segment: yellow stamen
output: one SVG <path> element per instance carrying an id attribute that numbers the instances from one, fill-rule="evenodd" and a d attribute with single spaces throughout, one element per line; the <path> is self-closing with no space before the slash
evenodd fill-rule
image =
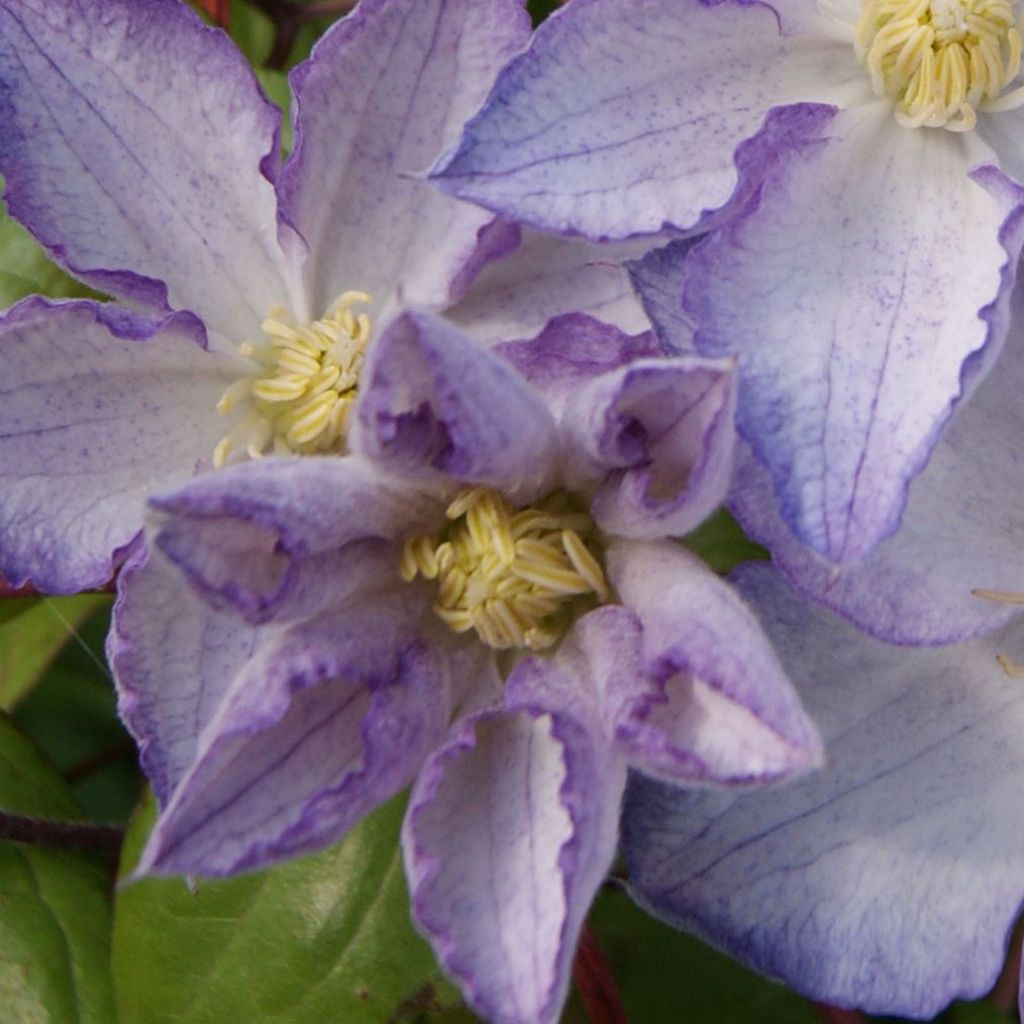
<path id="1" fill-rule="evenodd" d="M 417 536 L 406 541 L 398 568 L 403 579 L 410 582 L 418 576 L 440 581 L 435 613 L 458 634 L 473 629 L 484 643 L 497 649 L 543 649 L 555 643 L 568 624 L 570 603 L 588 597 L 605 602 L 610 595 L 601 565 L 582 537 L 594 527 L 588 516 L 564 507 L 565 503 L 556 496 L 539 507 L 515 512 L 505 499 L 493 491 L 480 487 L 462 491 L 446 510 L 450 525 L 436 537 Z"/>
<path id="2" fill-rule="evenodd" d="M 1011 0 L 866 0 L 856 31 L 857 50 L 869 70 L 875 94 L 896 99 L 896 119 L 903 127 L 943 127 L 954 132 L 974 129 L 978 110 L 1006 110 L 1024 104 L 1024 88 L 1003 94 L 1019 73 L 1021 60 L 1021 35 Z"/>
<path id="3" fill-rule="evenodd" d="M 232 384 L 223 394 L 216 409 L 227 416 L 241 404 L 249 406 L 243 419 L 214 448 L 213 464 L 219 468 L 234 454 L 242 452 L 255 459 L 267 452 L 309 454 L 344 452 L 348 413 L 354 400 L 372 326 L 366 312 L 354 317 L 351 307 L 372 301 L 368 294 L 350 290 L 339 297 L 329 308 L 324 318 L 302 328 L 290 322 L 286 311 L 276 306 L 262 326 L 266 339 L 261 345 L 246 341 L 239 346 L 239 353 L 255 363 L 252 372 Z"/>

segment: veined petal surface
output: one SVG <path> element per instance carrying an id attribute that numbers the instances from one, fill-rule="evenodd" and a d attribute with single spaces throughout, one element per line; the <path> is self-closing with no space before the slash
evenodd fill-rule
<path id="1" fill-rule="evenodd" d="M 758 132 L 769 108 L 800 102 L 838 103 L 851 91 L 871 92 L 849 42 L 816 33 L 800 37 L 787 35 L 811 10 L 811 4 L 782 4 L 778 12 L 766 4 L 691 0 L 577 0 L 541 25 L 529 50 L 503 70 L 485 107 L 467 126 L 457 147 L 434 172 L 445 189 L 534 226 L 601 239 L 657 232 L 670 225 L 686 229 L 728 201 L 738 182 L 734 159 L 738 146 Z"/>
<path id="2" fill-rule="evenodd" d="M 224 33 L 202 26 L 197 16 L 178 0 L 4 0 L 0 5 L 0 172 L 6 177 L 6 204 L 58 261 L 102 291 L 149 304 L 191 309 L 223 336 L 240 341 L 254 332 L 272 304 L 288 302 L 285 262 L 278 245 L 275 194 L 264 173 L 273 173 L 280 114 L 262 95 L 250 66 Z"/>
<path id="3" fill-rule="evenodd" d="M 367 0 L 329 32 L 291 77 L 297 104 L 296 147 L 280 178 L 283 214 L 303 235 L 311 252 L 305 270 L 314 316 L 341 292 L 354 288 L 371 293 L 379 310 L 394 303 L 444 306 L 459 270 L 475 249 L 476 233 L 490 219 L 481 209 L 445 197 L 419 177 L 454 139 L 459 128 L 483 100 L 501 66 L 527 43 L 530 22 L 520 0 Z"/>
<path id="4" fill-rule="evenodd" d="M 804 603 L 769 566 L 745 568 L 740 580 L 825 736 L 830 762 L 818 773 L 783 787 L 754 794 L 684 792 L 640 779 L 631 790 L 624 819 L 624 842 L 633 893 L 645 907 L 818 1000 L 880 1014 L 929 1020 L 954 998 L 978 998 L 991 987 L 1003 965 L 1009 935 L 1024 893 L 1024 823 L 1019 812 L 1024 763 L 1019 739 L 1024 731 L 1024 690 L 996 664 L 996 654 L 1022 656 L 1024 637 L 1020 618 L 998 634 L 961 644 L 928 649 L 897 647 L 874 640 L 827 612 Z"/>
<path id="5" fill-rule="evenodd" d="M 1022 191 L 992 168 L 972 169 L 991 154 L 974 136 L 943 131 L 908 131 L 895 124 L 887 102 L 837 114 L 826 140 L 788 155 L 770 171 L 748 213 L 699 242 L 689 257 L 683 304 L 698 325 L 694 345 L 705 355 L 737 354 L 741 366 L 737 428 L 771 474 L 783 517 L 797 536 L 832 562 L 851 563 L 863 558 L 898 526 L 910 480 L 921 470 L 956 404 L 1002 343 L 1007 327 L 1006 306 L 1021 245 Z"/>
<path id="6" fill-rule="evenodd" d="M 0 533 L 0 573 L 14 586 L 29 581 L 48 592 L 70 592 L 100 585 L 110 579 L 118 554 L 142 529 L 146 498 L 154 489 L 178 485 L 192 476 L 200 462 L 209 458 L 225 427 L 214 406 L 235 372 L 230 362 L 203 349 L 203 327 L 189 313 L 149 317 L 90 301 L 54 302 L 31 296 L 0 316 Z"/>

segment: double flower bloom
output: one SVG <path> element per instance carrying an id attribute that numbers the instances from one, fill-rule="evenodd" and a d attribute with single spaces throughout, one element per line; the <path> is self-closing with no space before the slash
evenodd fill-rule
<path id="1" fill-rule="evenodd" d="M 278 167 L 276 117 L 237 52 L 172 0 L 47 3 L 0 1 L 0 159 L 9 208 L 71 272 L 125 303 L 23 301 L 0 320 L 6 401 L 0 438 L 0 572 L 58 593 L 98 585 L 121 566 L 110 652 L 127 720 L 162 808 L 139 872 L 226 875 L 323 846 L 411 782 L 403 844 L 415 918 L 474 1007 L 495 1022 L 556 1021 L 581 920 L 614 855 L 627 768 L 636 769 L 623 832 L 636 897 L 822 999 L 921 1015 L 989 984 L 1019 896 L 1023 822 L 1013 812 L 1024 707 L 993 655 L 1014 653 L 1012 592 L 1021 586 L 1015 439 L 1024 362 L 1009 318 L 1024 204 L 1018 33 L 1010 4 L 753 5 L 672 0 L 576 0 L 528 41 L 528 22 L 517 0 L 365 0 L 295 73 L 296 148 Z M 809 604 L 766 565 L 741 571 L 738 594 L 676 543 L 725 499 L 795 587 L 853 621 L 864 633 Z M 801 697 L 828 740 L 829 768 L 772 792 L 743 792 L 823 765 L 821 744 Z M 969 843 L 980 826 L 994 831 L 976 854 Z"/>

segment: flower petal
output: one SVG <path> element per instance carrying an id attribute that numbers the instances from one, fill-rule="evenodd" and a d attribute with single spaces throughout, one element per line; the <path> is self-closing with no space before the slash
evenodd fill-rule
<path id="1" fill-rule="evenodd" d="M 445 190 L 538 227 L 605 239 L 661 231 L 667 224 L 686 229 L 728 201 L 738 181 L 733 157 L 739 145 L 757 133 L 769 108 L 803 101 L 838 102 L 851 80 L 859 92 L 868 93 L 867 76 L 859 66 L 850 43 L 823 35 L 801 40 L 784 34 L 792 26 L 785 5 L 781 15 L 764 3 L 704 3 L 699 0 L 578 0 L 542 24 L 528 52 L 505 68 L 483 110 L 467 125 L 459 145 L 434 172 Z"/>
<path id="2" fill-rule="evenodd" d="M 201 736 L 195 762 L 178 787 L 153 832 L 135 874 L 228 875 L 317 849 L 339 838 L 372 809 L 409 783 L 423 758 L 441 740 L 448 720 L 447 673 L 444 655 L 425 646 L 411 627 L 420 595 L 404 591 L 380 606 L 362 601 L 341 607 L 278 635 L 235 676 L 218 712 Z"/>
<path id="3" fill-rule="evenodd" d="M 190 589 L 185 581 L 163 558 L 141 546 L 128 559 L 118 578 L 118 594 L 106 651 L 117 684 L 119 713 L 139 745 L 142 765 L 162 807 L 194 759 L 198 737 L 212 718 L 233 677 L 254 654 L 262 635 L 235 615 L 215 611 Z"/>
<path id="4" fill-rule="evenodd" d="M 661 345 L 666 351 L 679 353 L 694 352 L 693 337 L 695 326 L 692 319 L 683 308 L 683 287 L 687 268 L 686 257 L 698 238 L 687 238 L 673 241 L 664 246 L 652 250 L 639 259 L 628 262 L 626 268 L 634 288 L 652 325 Z"/>
<path id="5" fill-rule="evenodd" d="M 229 362 L 204 350 L 202 326 L 189 313 L 147 317 L 88 301 L 55 303 L 32 296 L 0 316 L 0 364 L 2 368 L 0 427 L 0 573 L 15 586 L 30 581 L 46 592 L 68 592 L 98 586 L 109 580 L 120 553 L 142 528 L 145 497 L 154 488 L 171 486 L 192 476 L 199 461 L 209 456 L 225 428 L 215 409 L 218 397 L 232 378 Z"/>
<path id="6" fill-rule="evenodd" d="M 384 479 L 372 466 L 357 458 L 267 458 L 201 476 L 176 492 L 155 497 L 150 503 L 156 511 L 153 543 L 215 607 L 231 607 L 253 622 L 294 617 L 297 609 L 307 612 L 321 602 L 324 588 L 344 585 L 344 577 L 332 585 L 330 573 L 346 560 L 349 546 L 367 541 L 396 539 L 405 535 L 432 530 L 443 515 L 443 504 L 434 496 Z"/>
<path id="7" fill-rule="evenodd" d="M 1000 346 L 1006 329 L 1005 306 L 1020 248 L 1023 192 L 990 167 L 967 175 L 987 151 L 969 134 L 904 130 L 893 121 L 889 105 L 880 103 L 836 116 L 830 141 L 789 156 L 769 175 L 749 213 L 701 241 L 690 255 L 684 302 L 698 323 L 695 345 L 705 355 L 739 354 L 741 375 L 737 426 L 771 474 L 786 523 L 812 548 L 836 562 L 855 562 L 897 528 L 910 480 L 922 469 L 957 400 Z M 950 251 L 964 252 L 964 260 L 950 261 Z"/>
<path id="8" fill-rule="evenodd" d="M 599 468 L 603 479 L 590 508 L 598 525 L 608 534 L 643 539 L 685 535 L 702 522 L 723 500 L 730 481 L 734 440 L 735 380 L 731 360 L 707 360 L 698 356 L 681 356 L 670 359 L 644 359 L 599 377 L 570 397 L 565 414 L 566 448 L 574 462 L 590 462 L 577 468 L 581 478 Z"/>
<path id="9" fill-rule="evenodd" d="M 473 1008 L 495 1024 L 555 1024 L 567 991 L 575 944 L 589 904 L 608 869 L 616 847 L 619 803 L 625 780 L 625 763 L 610 751 L 594 717 L 593 706 L 571 694 L 572 682 L 536 660 L 509 682 L 513 693 L 504 711 L 481 713 L 462 720 L 444 745 L 425 765 L 414 787 L 405 824 L 403 843 L 414 917 L 432 943 L 444 968 L 456 979 Z"/>
<path id="10" fill-rule="evenodd" d="M 451 200 L 417 177 L 451 143 L 459 127 L 482 102 L 499 69 L 529 38 L 529 21 L 519 0 L 368 0 L 321 39 L 312 56 L 291 75 L 297 103 L 296 149 L 281 174 L 282 206 L 286 216 L 306 239 L 312 254 L 305 267 L 315 314 L 345 289 L 359 289 L 371 293 L 379 309 L 397 298 L 409 304 L 445 305 L 455 276 L 475 247 L 477 230 L 491 218 L 477 208 Z"/>
<path id="11" fill-rule="evenodd" d="M 535 338 L 527 340 L 507 342 L 495 347 L 495 352 L 508 362 L 544 396 L 550 409 L 559 421 L 564 420 L 568 403 L 580 388 L 598 377 L 644 357 L 662 355 L 651 332 L 630 336 L 618 328 L 584 314 L 570 313 L 554 317 Z"/>
<path id="12" fill-rule="evenodd" d="M 197 312 L 208 326 L 239 342 L 256 329 L 272 304 L 287 301 L 281 253 L 277 244 L 275 194 L 262 172 L 273 169 L 280 115 L 262 96 L 250 66 L 223 33 L 204 27 L 186 6 L 173 0 L 4 0 L 0 5 L 0 171 L 6 179 L 8 208 L 62 264 L 99 289 L 149 304 L 170 304 Z"/>
<path id="13" fill-rule="evenodd" d="M 528 501 L 553 487 L 558 466 L 558 433 L 542 397 L 504 361 L 470 340 L 446 322 L 430 315 L 409 313 L 395 320 L 373 348 L 363 372 L 355 424 L 350 440 L 353 450 L 371 459 L 385 471 L 415 480 L 439 483 L 448 479 L 497 488 L 514 501 Z"/>
<path id="14" fill-rule="evenodd" d="M 607 551 L 607 572 L 625 607 L 637 617 L 641 626 L 645 673 L 618 673 L 606 699 L 611 706 L 617 744 L 629 757 L 631 765 L 648 774 L 678 782 L 758 783 L 805 772 L 822 764 L 822 743 L 753 612 L 732 589 L 685 549 L 669 543 L 614 542 Z"/>
<path id="15" fill-rule="evenodd" d="M 644 311 L 632 291 L 623 261 L 640 256 L 652 245 L 649 239 L 618 244 L 599 244 L 576 238 L 558 238 L 523 228 L 521 244 L 510 253 L 486 266 L 466 296 L 445 315 L 472 337 L 486 344 L 535 336 L 553 317 L 573 312 L 591 315 L 630 334 L 640 333 L 649 327 Z"/>
<path id="16" fill-rule="evenodd" d="M 639 780 L 627 803 L 623 832 L 633 893 L 643 905 L 677 926 L 696 932 L 764 973 L 777 977 L 815 999 L 880 1014 L 928 1020 L 954 998 L 978 998 L 990 988 L 1003 964 L 1007 941 L 1024 892 L 1024 821 L 1019 812 L 1024 762 L 1019 741 L 1024 727 L 1024 691 L 995 664 L 996 653 L 1020 651 L 1024 636 L 1020 620 L 998 636 L 942 648 L 906 649 L 874 641 L 822 610 L 803 604 L 768 566 L 744 571 L 744 590 L 761 614 L 828 742 L 829 764 L 823 771 L 801 782 L 758 794 L 688 793 Z"/>

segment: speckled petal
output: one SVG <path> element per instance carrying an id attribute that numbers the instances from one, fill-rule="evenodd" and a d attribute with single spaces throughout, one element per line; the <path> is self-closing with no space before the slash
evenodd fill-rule
<path id="1" fill-rule="evenodd" d="M 170 874 L 228 875 L 320 848 L 338 839 L 368 812 L 409 783 L 423 758 L 442 739 L 449 715 L 447 663 L 442 653 L 426 646 L 412 628 L 421 597 L 410 588 L 380 605 L 365 601 L 342 606 L 273 637 L 235 676 L 217 712 L 199 739 L 195 760 L 158 820 L 135 875 Z"/>
<path id="2" fill-rule="evenodd" d="M 458 146 L 435 171 L 443 188 L 534 226 L 601 239 L 657 232 L 669 225 L 688 229 L 729 200 L 738 182 L 734 160 L 738 146 L 758 133 L 770 108 L 801 102 L 843 103 L 852 95 L 871 95 L 868 81 L 855 56 L 851 42 L 800 24 L 814 8 L 810 3 L 769 4 L 686 0 L 576 0 L 541 25 L 529 50 L 503 70 L 485 107 L 467 126 Z"/>
<path id="3" fill-rule="evenodd" d="M 828 743 L 829 763 L 821 772 L 797 783 L 754 794 L 685 792 L 641 779 L 632 787 L 623 823 L 632 892 L 647 908 L 817 1000 L 881 1015 L 929 1020 L 955 998 L 977 999 L 989 990 L 1003 966 L 1009 935 L 1024 895 L 1024 821 L 1019 812 L 1024 767 L 1020 739 L 1024 726 L 1024 690 L 996 664 L 996 654 L 1024 655 L 1021 619 L 992 637 L 939 648 L 917 649 L 886 645 L 800 600 L 769 566 L 745 569 L 742 588 L 759 613 Z"/>
<path id="4" fill-rule="evenodd" d="M 102 291 L 150 304 L 190 308 L 219 333 L 240 342 L 256 329 L 272 304 L 288 300 L 283 257 L 277 243 L 275 191 L 263 172 L 273 173 L 280 113 L 263 98 L 250 65 L 223 33 L 202 26 L 195 14 L 177 0 L 4 0 L 0 5 L 0 172 L 5 176 L 7 206 L 64 265 Z"/>
<path id="5" fill-rule="evenodd" d="M 530 24 L 520 0 L 364 0 L 353 13 L 335 25 L 316 46 L 312 56 L 290 76 L 297 100 L 296 148 L 281 174 L 282 208 L 310 245 L 305 269 L 314 315 L 345 289 L 371 292 L 378 310 L 396 302 L 438 307 L 449 302 L 451 286 L 475 247 L 477 230 L 491 218 L 480 209 L 444 196 L 419 177 L 454 139 L 459 128 L 484 99 L 500 67 L 527 42 Z"/>
<path id="6" fill-rule="evenodd" d="M 176 485 L 192 476 L 201 461 L 208 459 L 225 428 L 214 406 L 236 371 L 228 360 L 204 350 L 202 328 L 190 313 L 148 317 L 88 301 L 55 303 L 31 296 L 0 316 L 0 573 L 14 586 L 31 581 L 41 590 L 63 593 L 98 586 L 110 579 L 121 552 L 142 529 L 145 499 L 152 489 Z"/>
<path id="7" fill-rule="evenodd" d="M 1024 192 L 990 166 L 971 171 L 989 152 L 974 136 L 943 131 L 907 131 L 894 122 L 889 105 L 881 102 L 837 115 L 828 141 L 792 154 L 769 174 L 748 214 L 707 237 L 690 254 L 683 302 L 698 325 L 694 344 L 704 355 L 740 357 L 739 431 L 770 471 L 784 520 L 805 543 L 833 562 L 854 563 L 897 529 L 910 481 L 921 471 L 959 399 L 970 390 L 1000 348 L 1007 328 L 1006 306 L 1020 249 Z M 969 253 L 967 260 L 950 260 L 952 251 Z"/>

